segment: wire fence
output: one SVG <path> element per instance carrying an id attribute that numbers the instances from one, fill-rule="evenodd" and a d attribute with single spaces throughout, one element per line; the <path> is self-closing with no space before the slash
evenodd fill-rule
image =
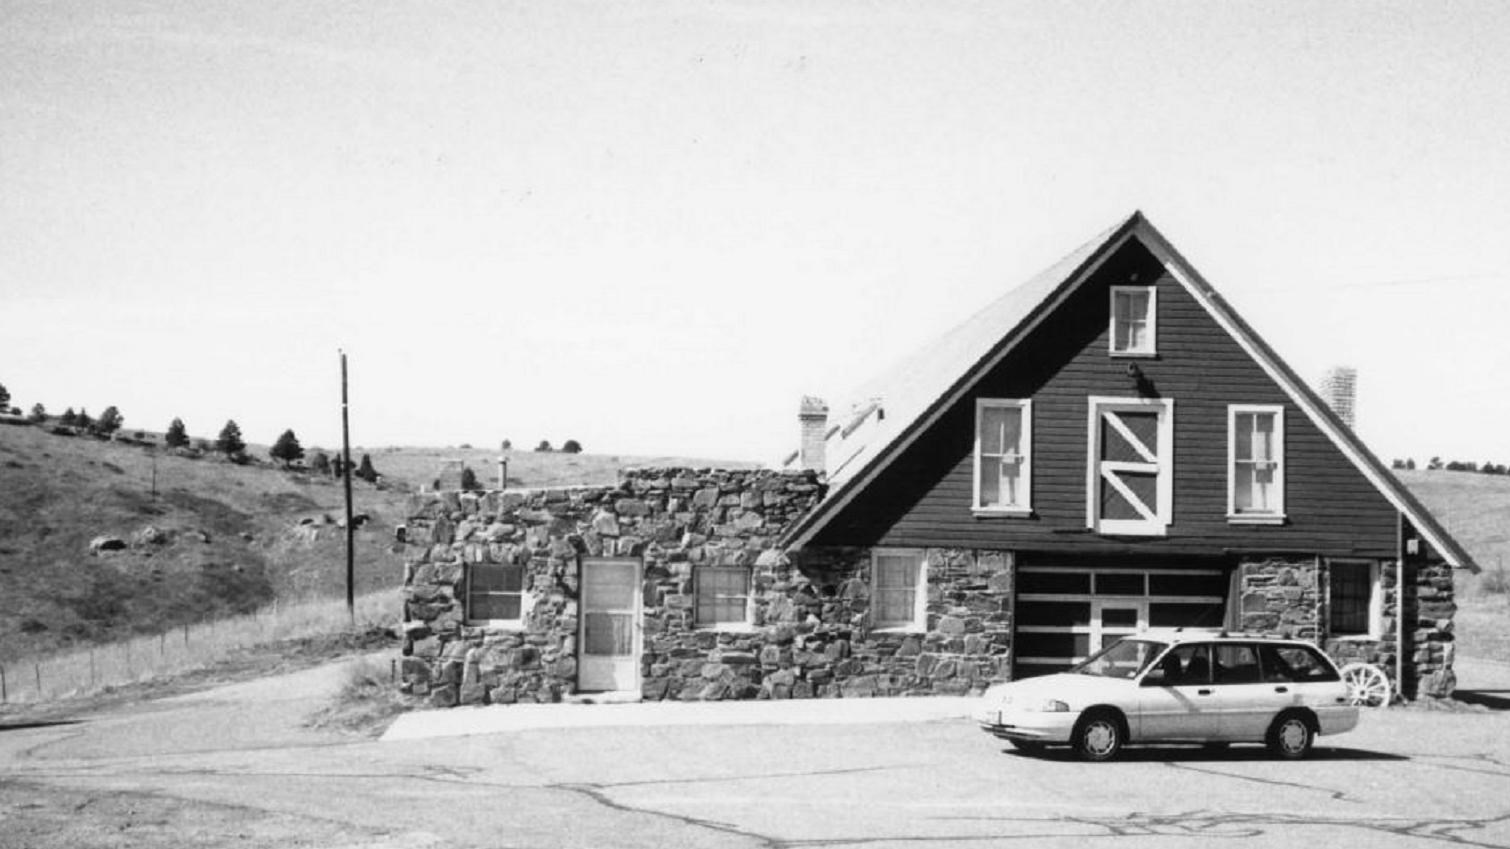
<path id="1" fill-rule="evenodd" d="M 284 604 L 276 603 L 249 614 L 185 625 L 168 631 L 37 658 L 0 661 L 0 703 L 37 703 L 84 695 L 110 688 L 183 673 L 222 661 L 239 650 L 279 641 L 343 632 L 351 626 L 344 599 L 318 599 Z M 369 624 L 392 624 L 398 617 L 399 591 L 386 589 L 355 599 L 355 621 L 359 627 Z"/>

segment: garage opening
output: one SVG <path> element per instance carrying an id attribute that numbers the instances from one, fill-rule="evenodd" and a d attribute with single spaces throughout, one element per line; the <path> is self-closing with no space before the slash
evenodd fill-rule
<path id="1" fill-rule="evenodd" d="M 1221 627 L 1224 623 L 1231 568 L 1138 568 L 1093 566 L 1022 566 L 1017 570 L 1013 677 L 1022 678 L 1062 671 L 1119 638 L 1152 627 Z"/>

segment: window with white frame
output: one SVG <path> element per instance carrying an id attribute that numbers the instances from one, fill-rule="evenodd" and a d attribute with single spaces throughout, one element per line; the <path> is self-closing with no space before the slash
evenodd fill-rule
<path id="1" fill-rule="evenodd" d="M 466 589 L 466 621 L 472 624 L 487 624 L 514 627 L 522 626 L 525 611 L 524 576 L 525 568 L 521 565 L 486 563 L 472 563 L 467 566 Z"/>
<path id="2" fill-rule="evenodd" d="M 985 513 L 1024 514 L 1030 511 L 1031 485 L 1031 400 L 977 399 L 976 411 L 974 511 Z"/>
<path id="3" fill-rule="evenodd" d="M 895 630 L 922 630 L 925 624 L 926 570 L 923 552 L 909 549 L 877 549 L 872 552 L 871 616 L 873 628 Z"/>
<path id="4" fill-rule="evenodd" d="M 1331 635 L 1339 637 L 1376 638 L 1382 634 L 1383 593 L 1379 564 L 1374 561 L 1333 560 L 1328 562 L 1328 594 L 1329 628 Z"/>
<path id="5" fill-rule="evenodd" d="M 1093 397 L 1088 398 L 1087 527 L 1099 533 L 1121 535 L 1164 535 L 1173 519 L 1174 443 L 1174 399 Z"/>
<path id="6" fill-rule="evenodd" d="M 722 567 L 702 566 L 694 571 L 695 623 L 700 628 L 740 628 L 749 625 L 750 571 L 747 567 Z"/>
<path id="7" fill-rule="evenodd" d="M 1117 355 L 1153 355 L 1156 351 L 1156 289 L 1151 286 L 1112 286 L 1111 292 L 1110 353 Z"/>
<path id="8" fill-rule="evenodd" d="M 1276 522 L 1283 521 L 1285 512 L 1284 447 L 1284 422 L 1282 406 L 1234 405 L 1229 408 L 1229 487 L 1228 516 L 1231 521 Z"/>

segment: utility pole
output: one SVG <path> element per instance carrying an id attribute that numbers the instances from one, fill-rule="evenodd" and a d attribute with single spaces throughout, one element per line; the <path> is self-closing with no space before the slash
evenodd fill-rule
<path id="1" fill-rule="evenodd" d="M 351 456 L 349 434 L 347 363 L 346 354 L 339 350 L 341 367 L 341 397 L 343 456 L 342 470 L 344 482 L 345 515 L 346 575 L 346 596 L 349 620 L 355 625 L 354 604 L 354 535 L 351 472 Z"/>

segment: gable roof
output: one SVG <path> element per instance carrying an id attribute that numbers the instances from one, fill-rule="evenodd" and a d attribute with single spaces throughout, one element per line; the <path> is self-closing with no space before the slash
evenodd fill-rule
<path id="1" fill-rule="evenodd" d="M 1479 571 L 1471 557 L 1340 419 L 1138 211 L 1097 236 L 864 385 L 855 394 L 859 402 L 848 420 L 828 432 L 829 490 L 823 501 L 786 531 L 784 543 L 797 548 L 809 541 L 886 467 L 949 409 L 1128 240 L 1135 239 L 1156 256 L 1169 272 L 1379 491 L 1452 566 Z"/>

